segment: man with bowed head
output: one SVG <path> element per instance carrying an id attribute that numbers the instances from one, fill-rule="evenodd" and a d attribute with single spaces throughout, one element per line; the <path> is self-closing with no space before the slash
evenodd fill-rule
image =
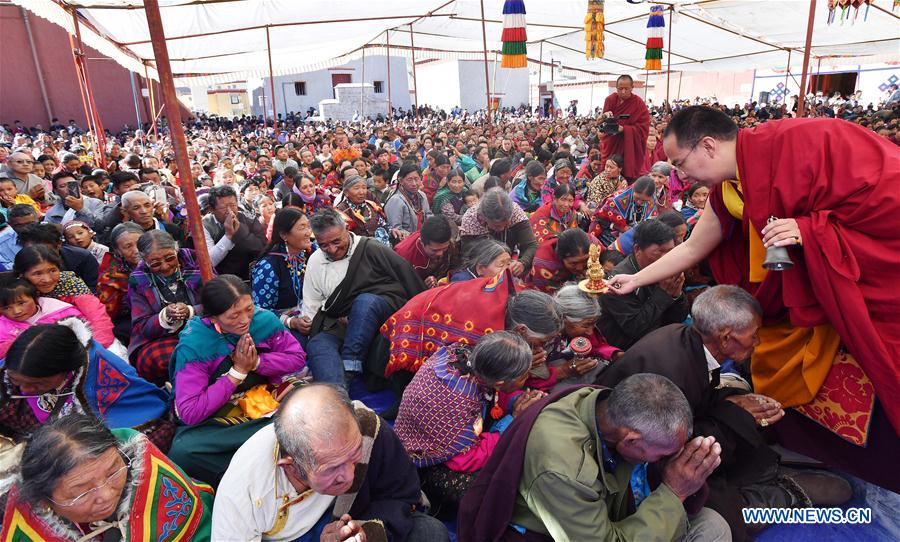
<path id="1" fill-rule="evenodd" d="M 682 392 L 667 378 L 647 373 L 630 376 L 613 389 L 590 386 L 566 389 L 545 398 L 518 416 L 505 431 L 492 456 L 461 503 L 459 517 L 460 540 L 558 540 L 577 541 L 600 540 L 731 540 L 726 520 L 704 505 L 708 491 L 704 481 L 720 464 L 721 445 L 712 437 L 689 437 L 693 432 L 691 409 Z"/>
<path id="2" fill-rule="evenodd" d="M 378 542 L 390 540 L 397 542 L 440 542 L 449 540 L 448 532 L 440 521 L 416 510 L 421 494 L 418 476 L 400 441 L 387 423 L 359 402 L 352 403 L 344 390 L 328 384 L 312 384 L 292 392 L 282 403 L 274 417 L 274 423 L 259 430 L 238 450 L 219 486 L 213 514 L 213 540 L 289 540 L 335 542 Z"/>
<path id="3" fill-rule="evenodd" d="M 601 148 L 602 156 L 602 162 L 606 163 L 610 156 L 618 154 L 624 157 L 625 164 L 623 174 L 627 179 L 635 179 L 640 175 L 644 164 L 647 151 L 646 144 L 649 132 L 650 118 L 649 110 L 641 97 L 633 94 L 634 81 L 630 75 L 622 75 L 616 81 L 616 91 L 606 98 L 603 108 L 603 117 L 616 119 L 618 124 L 618 134 L 601 134 L 602 142 Z M 627 118 L 620 117 L 627 114 Z"/>

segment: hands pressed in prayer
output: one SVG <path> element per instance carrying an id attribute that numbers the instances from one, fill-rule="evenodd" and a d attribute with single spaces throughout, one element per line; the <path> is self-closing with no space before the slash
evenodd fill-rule
<path id="1" fill-rule="evenodd" d="M 675 494 L 679 499 L 683 501 L 701 489 L 707 478 L 721 462 L 721 445 L 715 441 L 715 437 L 696 437 L 685 444 L 681 451 L 666 462 L 663 468 L 662 480 Z"/>
<path id="2" fill-rule="evenodd" d="M 259 363 L 259 357 L 253 341 L 249 334 L 243 334 L 239 340 L 232 355 L 233 365 L 234 369 L 242 373 L 247 374 L 256 369 Z"/>
<path id="3" fill-rule="evenodd" d="M 426 286 L 426 287 L 430 288 L 434 287 L 437 283 L 437 279 L 433 276 L 428 276 L 430 277 L 425 278 L 424 282 Z"/>
<path id="4" fill-rule="evenodd" d="M 521 394 L 515 401 L 511 414 L 514 418 L 523 412 L 530 406 L 547 395 L 546 393 L 539 390 L 524 390 Z"/>
<path id="5" fill-rule="evenodd" d="M 320 537 L 320 542 L 366 542 L 366 536 L 360 525 L 356 522 L 346 513 L 340 519 L 325 526 Z"/>
<path id="6" fill-rule="evenodd" d="M 767 248 L 771 246 L 786 247 L 784 246 L 802 245 L 802 240 L 800 230 L 796 220 L 791 217 L 786 219 L 777 219 L 767 224 L 761 231 L 763 244 Z"/>
<path id="7" fill-rule="evenodd" d="M 741 407 L 752 415 L 761 426 L 765 427 L 779 421 L 785 414 L 781 404 L 773 399 L 763 395 L 757 394 L 730 395 L 727 399 Z"/>
<path id="8" fill-rule="evenodd" d="M 578 357 L 566 363 L 556 366 L 557 376 L 557 380 L 563 380 L 577 376 L 581 376 L 589 372 L 595 368 L 599 362 L 595 359 Z"/>
<path id="9" fill-rule="evenodd" d="M 307 335 L 310 331 L 312 322 L 307 316 L 292 318 L 292 328 L 298 331 L 303 334 Z"/>
<path id="10" fill-rule="evenodd" d="M 226 238 L 232 239 L 233 236 L 239 228 L 240 224 L 236 214 L 229 210 L 226 214 L 223 225 L 224 229 Z"/>
<path id="11" fill-rule="evenodd" d="M 660 288 L 673 298 L 677 298 L 682 295 L 683 291 L 682 289 L 684 284 L 685 278 L 684 273 L 680 273 L 671 277 L 670 277 L 659 282 Z"/>
<path id="12" fill-rule="evenodd" d="M 531 365 L 532 370 L 537 367 L 546 362 L 547 356 L 547 351 L 543 348 L 539 348 L 537 349 L 533 349 L 533 355 Z"/>
<path id="13" fill-rule="evenodd" d="M 176 303 L 169 305 L 165 308 L 167 320 L 174 321 L 182 321 L 188 318 L 190 312 L 187 305 L 183 303 Z"/>

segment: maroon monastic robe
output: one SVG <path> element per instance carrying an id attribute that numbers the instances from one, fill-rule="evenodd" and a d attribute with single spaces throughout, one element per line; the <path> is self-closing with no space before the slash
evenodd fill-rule
<path id="1" fill-rule="evenodd" d="M 649 133 L 650 115 L 647 106 L 639 96 L 633 95 L 628 100 L 622 101 L 614 91 L 604 102 L 603 112 L 611 111 L 617 119 L 619 115 L 629 115 L 629 118 L 617 120 L 619 124 L 625 130 L 616 135 L 608 135 L 603 138 L 601 148 L 602 160 L 604 164 L 612 154 L 619 154 L 623 156 L 625 161 L 623 176 L 633 180 L 641 174 L 647 153 L 646 146 Z"/>
<path id="2" fill-rule="evenodd" d="M 896 431 L 900 426 L 900 312 L 900 150 L 891 143 L 866 128 L 838 119 L 790 119 L 766 122 L 751 129 L 740 130 L 737 142 L 737 160 L 744 201 L 744 221 L 738 222 L 725 210 L 719 185 L 710 193 L 710 204 L 720 222 L 725 240 L 709 257 L 717 282 L 740 285 L 754 293 L 769 320 L 787 312 L 793 325 L 807 327 L 830 323 L 873 383 L 877 395 Z M 769 272 L 760 285 L 748 283 L 748 219 L 759 232 L 770 216 L 796 219 L 804 246 L 789 249 L 795 268 L 781 272 Z"/>

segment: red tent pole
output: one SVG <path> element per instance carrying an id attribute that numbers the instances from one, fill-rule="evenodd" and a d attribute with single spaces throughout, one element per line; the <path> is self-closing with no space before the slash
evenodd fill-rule
<path id="1" fill-rule="evenodd" d="M 101 168 L 107 169 L 106 162 L 106 143 L 105 134 L 94 99 L 92 86 L 88 72 L 86 58 L 84 54 L 84 47 L 81 39 L 80 28 L 77 11 L 73 9 L 71 13 L 73 18 L 76 42 L 78 47 L 79 53 L 77 60 L 81 67 L 81 72 L 84 82 L 87 99 L 93 119 L 95 131 L 95 137 L 97 141 L 97 147 L 96 151 L 99 158 L 99 164 Z"/>
<path id="2" fill-rule="evenodd" d="M 484 66 L 485 78 L 486 100 L 487 105 L 486 118 L 488 125 L 492 124 L 490 89 L 488 62 L 486 39 L 486 31 L 484 9 L 484 1 L 481 0 L 481 20 L 483 43 Z"/>
<path id="3" fill-rule="evenodd" d="M 798 118 L 804 117 L 806 108 L 805 99 L 807 80 L 807 74 L 809 62 L 811 45 L 815 18 L 816 0 L 810 0 L 810 6 L 805 47 L 804 52 L 800 90 L 798 101 Z"/>
<path id="4" fill-rule="evenodd" d="M 93 120 L 89 110 L 81 72 L 81 68 L 78 61 L 78 55 L 81 53 L 75 43 L 73 34 L 69 34 L 70 47 L 72 52 L 73 65 L 75 67 L 78 84 L 82 100 L 83 110 L 88 129 L 92 134 L 96 132 L 93 126 Z"/>
<path id="5" fill-rule="evenodd" d="M 415 54 L 414 35 L 412 23 L 409 24 L 410 32 L 411 46 L 412 62 L 413 82 L 415 89 L 414 99 L 415 113 L 415 117 L 418 121 L 418 89 L 416 71 L 416 59 Z"/>
<path id="6" fill-rule="evenodd" d="M 387 71 L 388 115 L 388 122 L 392 122 L 393 116 L 393 112 L 391 94 L 391 74 L 390 51 L 390 43 L 389 34 L 390 30 L 385 31 L 386 39 L 386 55 Z"/>
<path id="7" fill-rule="evenodd" d="M 143 0 L 149 30 L 151 37 L 163 97 L 169 112 L 169 129 L 175 154 L 175 158 L 182 182 L 181 187 L 183 192 L 188 215 L 188 219 L 194 241 L 194 246 L 203 280 L 208 281 L 212 279 L 212 266 L 205 240 L 205 235 L 198 204 L 188 155 L 184 129 L 180 117 L 180 106 L 176 92 L 166 44 L 164 31 L 159 8 L 158 0 Z"/>
<path id="8" fill-rule="evenodd" d="M 270 36 L 270 30 L 268 26 L 266 26 L 266 37 L 268 60 L 270 83 L 270 87 L 272 99 L 273 115 L 273 126 L 275 130 L 276 139 L 278 135 L 277 128 L 277 119 L 274 78 L 273 72 Z"/>

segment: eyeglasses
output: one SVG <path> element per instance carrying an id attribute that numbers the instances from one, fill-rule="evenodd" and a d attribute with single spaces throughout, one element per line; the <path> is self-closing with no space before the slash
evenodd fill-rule
<path id="1" fill-rule="evenodd" d="M 673 160 L 672 167 L 673 167 L 684 175 L 686 173 L 683 168 L 684 163 L 694 151 L 699 144 L 699 140 L 691 148 L 688 154 L 683 158 L 677 162 Z"/>
<path id="2" fill-rule="evenodd" d="M 178 259 L 178 254 L 172 254 L 159 260 L 155 260 L 151 262 L 147 261 L 147 265 L 150 269 L 155 270 L 160 269 L 165 264 L 172 264 L 177 263 Z"/>
<path id="3" fill-rule="evenodd" d="M 56 501 L 48 497 L 48 500 L 57 505 L 65 508 L 76 506 L 81 503 L 85 502 L 83 499 L 103 489 L 109 485 L 123 481 L 131 464 L 131 458 L 124 454 L 119 453 L 125 464 L 109 476 L 104 483 L 88 490 L 70 500 L 62 502 Z"/>

